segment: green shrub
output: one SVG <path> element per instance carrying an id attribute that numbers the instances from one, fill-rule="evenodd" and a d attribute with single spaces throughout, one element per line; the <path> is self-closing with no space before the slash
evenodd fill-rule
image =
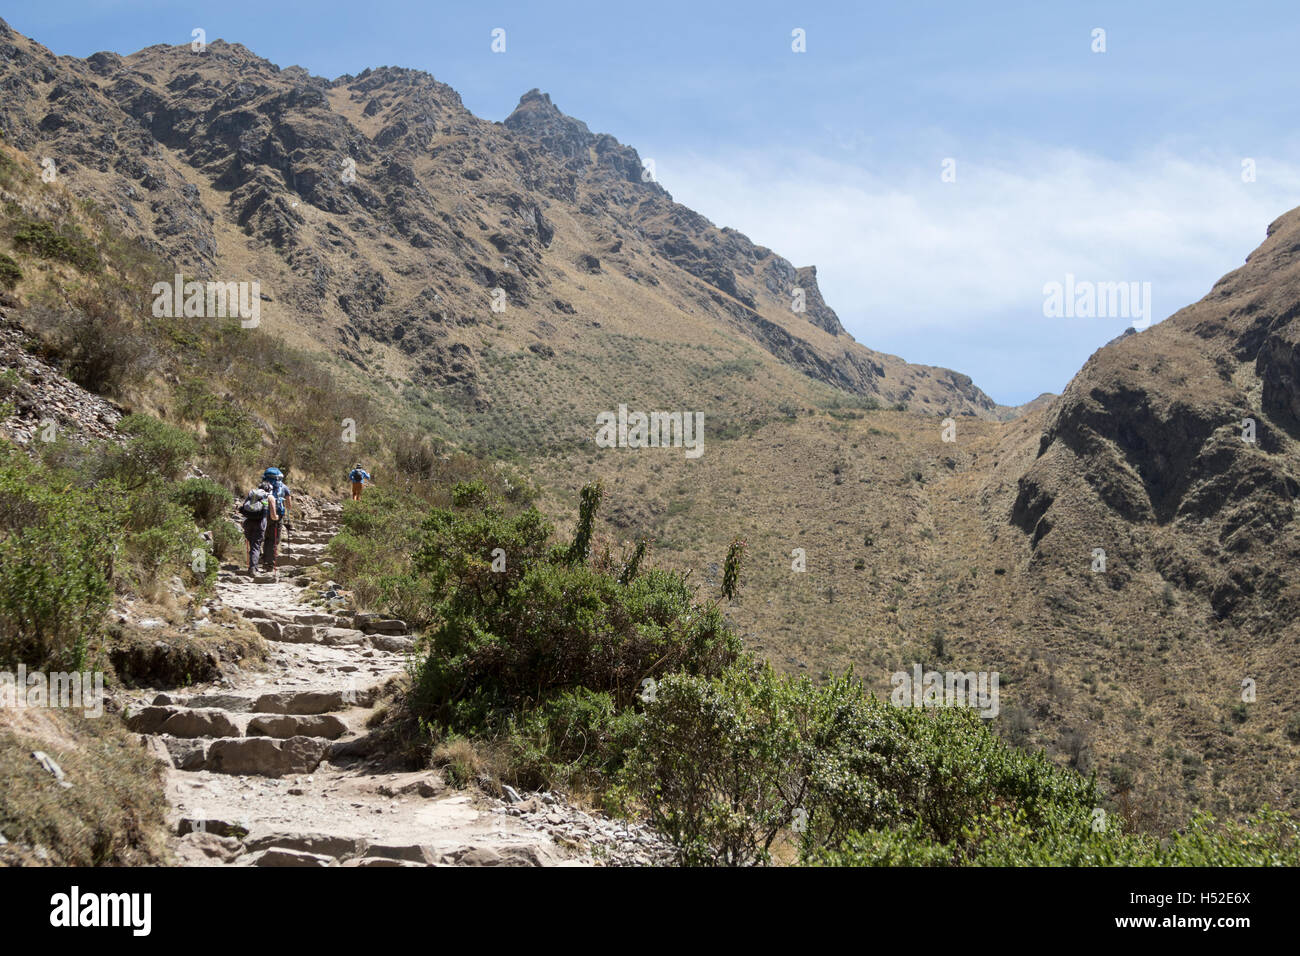
<path id="1" fill-rule="evenodd" d="M 85 272 L 96 272 L 100 266 L 100 257 L 94 246 L 75 225 L 69 224 L 57 229 L 49 223 L 33 219 L 20 220 L 13 237 L 14 247 L 42 258 L 63 261 Z"/>
<path id="2" fill-rule="evenodd" d="M 152 587 L 165 577 L 177 574 L 189 577 L 193 583 L 206 586 L 216 570 L 204 559 L 202 572 L 194 569 L 196 551 L 207 552 L 207 548 L 188 509 L 174 501 L 165 482 L 155 481 L 132 492 L 126 499 L 123 521 L 127 533 L 123 550 L 136 584 L 146 588 Z"/>
<path id="3" fill-rule="evenodd" d="M 644 679 L 678 671 L 715 674 L 737 657 L 741 647 L 716 608 L 695 606 L 692 592 L 680 574 L 651 569 L 622 584 L 614 575 L 581 563 L 571 563 L 574 546 L 551 545 L 551 525 L 533 507 L 507 516 L 496 502 L 483 508 L 434 509 L 424 523 L 422 541 L 412 565 L 439 601 L 428 655 L 419 669 L 415 689 L 416 711 L 463 733 L 493 725 L 498 719 L 579 687 L 611 695 L 619 709 L 630 704 Z M 455 501 L 481 501 L 482 489 L 465 486 L 452 493 Z M 498 548 L 504 555 L 504 570 L 493 571 L 493 557 Z"/>
<path id="4" fill-rule="evenodd" d="M 643 680 L 677 671 L 714 675 L 739 656 L 740 645 L 716 608 L 698 606 L 682 575 L 640 568 L 643 546 L 619 567 L 607 559 L 592 565 L 575 557 L 589 547 L 590 532 L 578 532 L 579 544 L 555 541 L 551 525 L 532 507 L 511 511 L 503 497 L 485 479 L 456 483 L 446 497 L 452 506 L 432 508 L 415 524 L 421 502 L 412 495 L 382 488 L 344 509 L 343 530 L 329 546 L 343 580 L 389 607 L 406 608 L 405 619 L 426 625 L 426 652 L 416 665 L 408 707 L 412 715 L 439 735 L 477 735 L 491 740 L 493 752 L 505 758 L 501 776 L 521 786 L 584 786 L 598 791 L 613 787 L 640 718 L 634 707 Z M 599 497 L 589 492 L 583 499 L 592 516 Z"/>
<path id="5" fill-rule="evenodd" d="M 225 561 L 231 557 L 241 555 L 244 538 L 240 531 L 232 522 L 224 520 L 217 520 L 211 528 L 212 538 L 212 552 L 219 561 Z"/>
<path id="6" fill-rule="evenodd" d="M 16 369 L 10 368 L 0 372 L 0 402 L 5 402 L 20 392 L 23 385 L 23 379 Z"/>
<path id="7" fill-rule="evenodd" d="M 99 633 L 112 597 L 113 556 L 120 536 L 111 513 L 100 496 L 73 486 L 52 488 L 46 469 L 27 460 L 23 454 L 8 443 L 0 443 L 0 661 L 11 668 L 21 662 L 33 667 L 48 664 L 79 668 L 89 642 Z"/>
<path id="8" fill-rule="evenodd" d="M 125 310 L 91 293 L 73 295 L 72 302 L 57 309 L 42 308 L 31 310 L 28 314 L 33 325 L 40 333 L 46 358 L 58 362 L 68 376 L 87 390 L 99 393 L 115 393 L 144 375 L 154 363 L 155 354 L 150 340 Z"/>
<path id="9" fill-rule="evenodd" d="M 371 489 L 360 502 L 348 502 L 343 512 L 340 532 L 329 543 L 329 555 L 339 579 L 347 582 L 358 605 L 364 608 L 382 608 L 418 627 L 427 624 L 435 612 L 437 598 L 411 569 L 411 556 L 421 541 L 421 524 L 427 509 L 426 503 L 413 494 L 382 486 Z"/>
<path id="10" fill-rule="evenodd" d="M 630 709 L 619 712 L 611 695 L 579 688 L 560 693 L 546 703 L 509 719 L 501 744 L 504 758 L 502 770 L 504 781 L 522 789 L 543 790 L 580 788 L 599 792 L 611 787 L 622 767 L 641 717 Z"/>
<path id="11" fill-rule="evenodd" d="M 24 276 L 17 262 L 6 254 L 0 252 L 0 286 L 11 291 Z"/>
<path id="12" fill-rule="evenodd" d="M 674 675 L 657 682 L 629 761 L 631 786 L 643 799 L 657 828 L 671 839 L 686 865 L 744 865 L 768 861 L 773 843 L 803 802 L 805 746 L 796 723 L 792 695 L 799 694 L 798 686 L 775 677 L 769 669 L 734 668 L 718 679 Z"/>
<path id="13" fill-rule="evenodd" d="M 216 520 L 224 516 L 231 510 L 233 495 L 225 486 L 206 478 L 187 478 L 172 490 L 172 497 L 175 502 L 188 509 L 197 525 L 210 529 Z"/>
<path id="14" fill-rule="evenodd" d="M 645 720 L 630 762 L 632 785 L 661 829 L 672 838 L 684 862 L 741 864 L 765 861 L 778 834 L 800 816 L 799 841 L 804 857 L 824 861 L 865 834 L 903 830 L 945 847 L 949 860 L 960 860 L 971 840 L 987 826 L 984 816 L 989 807 L 1004 807 L 1014 822 L 1030 829 L 1055 825 L 1074 835 L 1088 832 L 1100 799 L 1092 781 L 1004 745 L 974 712 L 963 708 L 936 710 L 896 707 L 868 696 L 847 676 L 816 689 L 809 681 L 774 676 L 770 670 L 736 667 L 715 681 L 666 677 L 645 709 Z M 898 848 L 893 840 L 881 838 L 886 858 Z"/>
<path id="15" fill-rule="evenodd" d="M 1067 813 L 1057 812 L 1031 826 L 1023 816 L 1001 806 L 993 806 L 971 820 L 962 839 L 943 843 L 919 825 L 851 834 L 841 845 L 816 852 L 808 862 L 818 865 L 853 866 L 933 865 L 1012 866 L 1134 866 L 1157 867 L 1186 866 L 1294 866 L 1300 863 L 1300 825 L 1284 814 L 1266 808 L 1244 823 L 1220 823 L 1207 813 L 1196 816 L 1181 830 L 1162 842 L 1148 835 L 1125 834 L 1106 816 L 1098 826 Z"/>
<path id="16" fill-rule="evenodd" d="M 137 488 L 156 478 L 176 480 L 197 451 L 196 442 L 188 432 L 146 415 L 132 414 L 122 418 L 117 425 L 118 431 L 128 437 L 122 446 L 110 452 L 107 468 L 110 476 L 118 480 L 127 488 Z"/>
<path id="17" fill-rule="evenodd" d="M 222 465 L 227 467 L 250 462 L 254 453 L 261 447 L 261 432 L 251 418 L 243 411 L 231 404 L 226 403 L 211 408 L 203 417 L 206 433 L 205 452 Z"/>

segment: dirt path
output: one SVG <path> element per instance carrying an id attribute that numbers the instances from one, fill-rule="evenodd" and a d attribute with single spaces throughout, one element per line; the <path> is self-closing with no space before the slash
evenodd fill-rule
<path id="1" fill-rule="evenodd" d="M 255 625 L 272 647 L 266 670 L 242 672 L 230 685 L 199 694 L 159 694 L 129 714 L 128 724 L 167 766 L 167 793 L 178 861 L 185 865 L 286 866 L 556 865 L 592 863 L 591 846 L 581 839 L 558 838 L 529 820 L 530 800 L 512 808 L 464 791 L 449 790 L 436 771 L 385 773 L 370 763 L 365 728 L 377 686 L 404 669 L 412 641 L 403 622 L 337 609 L 327 612 L 306 603 L 304 571 L 317 564 L 338 523 L 338 507 L 296 520 L 277 575 L 252 578 L 233 566 L 222 566 L 216 597 Z M 538 819 L 557 816 L 551 799 Z M 632 828 L 632 844 L 649 843 Z"/>

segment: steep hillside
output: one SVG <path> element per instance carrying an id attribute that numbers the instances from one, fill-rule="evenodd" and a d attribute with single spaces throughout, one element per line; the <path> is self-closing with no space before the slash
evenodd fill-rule
<path id="1" fill-rule="evenodd" d="M 657 560 L 697 571 L 702 587 L 715 592 L 728 540 L 739 533 L 749 545 L 744 596 L 729 612 L 749 644 L 783 669 L 825 677 L 849 667 L 880 695 L 890 693 L 892 673 L 913 666 L 1001 672 L 1002 710 L 995 723 L 1008 738 L 1099 776 L 1137 826 L 1169 826 L 1193 807 L 1238 816 L 1265 804 L 1294 811 L 1300 804 L 1300 713 L 1288 674 L 1297 651 L 1294 502 L 1300 465 L 1294 431 L 1300 209 L 1280 218 L 1245 266 L 1220 280 L 1206 298 L 1147 331 L 1123 336 L 1096 353 L 1059 398 L 1038 398 L 1008 424 L 962 420 L 948 443 L 938 422 L 905 412 L 804 407 L 688 464 L 677 456 L 596 449 L 545 465 L 557 515 L 582 482 L 598 475 L 612 488 L 603 529 L 611 543 L 650 538 Z M 1241 439 L 1246 418 L 1255 420 L 1255 442 Z"/>
<path id="2" fill-rule="evenodd" d="M 1283 631 L 1294 621 L 1300 590 L 1289 571 L 1300 551 L 1294 523 L 1300 432 L 1300 350 L 1300 212 L 1292 211 L 1269 226 L 1267 239 L 1240 268 L 1222 278 L 1205 298 L 1144 333 L 1125 336 L 1095 354 L 1047 413 L 1041 435 L 1032 436 L 1034 461 L 1017 479 L 1012 521 L 1027 534 L 1034 562 L 1074 567 L 1096 547 L 1106 548 L 1115 587 L 1137 568 L 1155 570 L 1176 589 L 1207 603 L 1216 620 L 1265 634 Z"/>
<path id="3" fill-rule="evenodd" d="M 0 133 L 38 164 L 48 157 L 69 189 L 96 200 L 112 222 L 149 242 L 178 272 L 226 281 L 260 281 L 265 326 L 293 343 L 327 348 L 346 358 L 366 381 L 431 409 L 430 428 L 494 448 L 552 448 L 558 443 L 590 440 L 595 414 L 623 402 L 703 410 L 719 427 L 742 431 L 768 419 L 784 401 L 805 402 L 839 392 L 931 412 L 992 418 L 1003 412 L 959 372 L 908 364 L 855 343 L 818 292 L 815 267 L 803 268 L 678 204 L 644 170 L 636 151 L 560 112 L 545 94 L 531 90 L 502 124 L 469 114 L 454 91 L 422 72 L 386 67 L 330 81 L 259 59 L 240 45 L 154 46 L 129 56 L 57 57 L 0 23 Z"/>

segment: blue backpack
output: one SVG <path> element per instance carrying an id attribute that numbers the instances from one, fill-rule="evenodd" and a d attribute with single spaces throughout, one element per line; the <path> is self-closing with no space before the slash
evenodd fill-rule
<path id="1" fill-rule="evenodd" d="M 277 478 L 273 482 L 273 494 L 276 500 L 277 510 L 280 517 L 282 518 L 286 515 L 285 500 L 290 494 L 290 489 L 282 480 Z"/>

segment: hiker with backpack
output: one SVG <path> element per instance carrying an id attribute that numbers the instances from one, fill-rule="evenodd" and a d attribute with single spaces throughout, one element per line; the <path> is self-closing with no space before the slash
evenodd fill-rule
<path id="1" fill-rule="evenodd" d="M 283 531 L 288 530 L 288 515 L 291 502 L 291 491 L 283 479 L 283 473 L 277 467 L 268 467 L 263 474 L 263 487 L 268 486 L 274 503 L 274 514 L 268 515 L 262 553 L 263 570 L 275 572 L 278 553 Z"/>
<path id="2" fill-rule="evenodd" d="M 362 490 L 365 483 L 372 480 L 370 475 L 358 464 L 354 468 L 348 477 L 351 482 L 352 492 L 352 501 L 358 501 L 361 499 Z"/>
<path id="3" fill-rule="evenodd" d="M 248 574 L 255 575 L 260 559 L 269 517 L 275 510 L 275 501 L 270 483 L 265 482 L 249 491 L 237 509 L 242 521 L 248 557 Z"/>

